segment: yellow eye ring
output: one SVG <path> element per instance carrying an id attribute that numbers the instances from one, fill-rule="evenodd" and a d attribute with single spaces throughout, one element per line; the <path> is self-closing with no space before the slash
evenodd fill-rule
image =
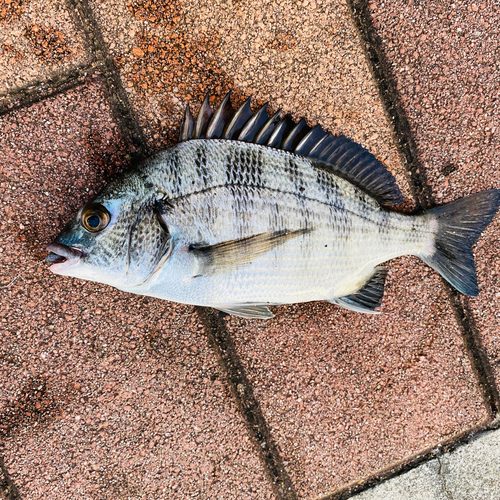
<path id="1" fill-rule="evenodd" d="M 87 231 L 92 232 L 97 232 L 105 228 L 109 224 L 110 220 L 110 215 L 106 208 L 99 204 L 92 204 L 85 208 L 82 213 L 81 218 L 81 224 Z"/>

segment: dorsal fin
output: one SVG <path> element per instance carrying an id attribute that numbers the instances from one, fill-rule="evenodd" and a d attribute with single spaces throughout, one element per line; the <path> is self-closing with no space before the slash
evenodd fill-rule
<path id="1" fill-rule="evenodd" d="M 206 95 L 195 122 L 188 107 L 181 125 L 180 141 L 195 139 L 212 139 L 221 138 L 256 143 L 288 151 L 311 159 L 314 165 L 329 171 L 344 178 L 358 187 L 374 198 L 383 206 L 394 206 L 402 203 L 403 197 L 392 174 L 373 155 L 360 145 L 344 136 L 334 136 L 318 125 L 313 128 L 309 127 L 303 118 L 296 124 L 288 114 L 280 120 L 280 111 L 269 118 L 266 103 L 254 113 L 250 107 L 250 99 L 246 100 L 236 112 L 232 107 L 229 92 L 214 113 L 209 104 L 209 94 Z"/>
<path id="2" fill-rule="evenodd" d="M 231 90 L 226 96 L 215 112 L 208 126 L 206 134 L 206 138 L 219 138 L 222 136 L 223 132 L 226 127 L 231 121 L 234 115 L 234 110 L 230 102 Z"/>
<path id="3" fill-rule="evenodd" d="M 243 127 L 248 121 L 251 116 L 254 116 L 250 106 L 251 98 L 248 98 L 241 107 L 237 111 L 229 122 L 224 131 L 222 138 L 227 139 L 232 139 L 238 136 L 241 131 Z"/>
<path id="4" fill-rule="evenodd" d="M 199 139 L 204 138 L 208 125 L 214 113 L 209 103 L 209 94 L 207 93 L 198 114 L 192 137 L 194 139 Z"/>
<path id="5" fill-rule="evenodd" d="M 279 110 L 269 118 L 260 130 L 254 140 L 255 144 L 266 144 L 266 142 L 274 131 L 276 127 L 280 122 L 281 110 Z"/>

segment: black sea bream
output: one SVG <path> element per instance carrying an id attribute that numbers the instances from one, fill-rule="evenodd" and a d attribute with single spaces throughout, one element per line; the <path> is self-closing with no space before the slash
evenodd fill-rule
<path id="1" fill-rule="evenodd" d="M 183 303 L 212 307 L 243 317 L 270 318 L 269 305 L 325 300 L 355 311 L 373 313 L 381 303 L 386 272 L 379 264 L 401 255 L 415 255 L 435 269 L 459 291 L 470 296 L 478 294 L 472 247 L 500 206 L 500 190 L 485 191 L 418 215 L 407 215 L 390 209 L 403 201 L 392 174 L 368 151 L 345 137 L 325 133 L 320 126 L 310 129 L 303 120 L 296 124 L 288 116 L 281 120 L 279 112 L 269 118 L 265 106 L 253 114 L 249 99 L 235 113 L 228 95 L 214 113 L 206 98 L 195 121 L 187 107 L 178 145 L 151 157 L 107 186 L 101 194 L 82 208 L 56 241 L 48 246 L 50 269 L 55 273 L 104 283 L 126 291 Z"/>

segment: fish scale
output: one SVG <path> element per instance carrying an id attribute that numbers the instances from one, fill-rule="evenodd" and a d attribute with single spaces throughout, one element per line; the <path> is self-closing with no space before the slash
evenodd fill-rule
<path id="1" fill-rule="evenodd" d="M 131 292 L 189 304 L 215 307 L 228 313 L 251 318 L 272 318 L 267 305 L 324 300 L 358 312 L 375 313 L 381 303 L 387 271 L 379 264 L 402 255 L 417 255 L 464 294 L 478 295 L 472 247 L 484 228 L 491 222 L 500 204 L 500 190 L 489 190 L 420 214 L 403 214 L 394 209 L 403 199 L 392 174 L 367 150 L 345 137 L 325 132 L 319 125 L 311 129 L 304 120 L 294 124 L 290 117 L 268 116 L 266 105 L 253 114 L 248 99 L 237 111 L 231 107 L 229 94 L 214 113 L 206 97 L 195 120 L 188 107 L 180 131 L 180 144 L 155 155 L 108 185 L 90 204 L 84 206 L 48 250 L 52 272 L 101 282 Z"/>

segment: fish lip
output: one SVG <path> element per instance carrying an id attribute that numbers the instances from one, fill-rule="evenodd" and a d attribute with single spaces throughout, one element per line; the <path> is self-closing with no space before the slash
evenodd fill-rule
<path id="1" fill-rule="evenodd" d="M 54 273 L 59 274 L 66 269 L 78 263 L 84 252 L 76 247 L 72 247 L 59 243 L 53 243 L 47 244 L 46 250 L 50 252 L 44 260 L 52 265 L 48 268 Z"/>

